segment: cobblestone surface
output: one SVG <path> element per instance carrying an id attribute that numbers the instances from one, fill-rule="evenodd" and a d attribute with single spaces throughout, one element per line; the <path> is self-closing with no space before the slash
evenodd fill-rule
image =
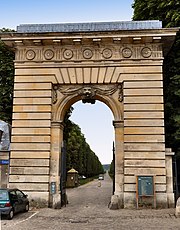
<path id="1" fill-rule="evenodd" d="M 104 181 L 101 182 L 96 180 L 83 186 L 73 189 L 67 189 L 69 204 L 61 209 L 57 210 L 47 208 L 38 210 L 32 210 L 27 213 L 22 213 L 15 216 L 13 220 L 9 221 L 4 219 L 1 222 L 1 229 L 6 230 L 10 229 L 17 230 L 42 230 L 46 229 L 59 230 L 122 230 L 126 229 L 139 230 L 154 229 L 159 230 L 174 229 L 180 230 L 180 218 L 176 218 L 174 214 L 176 209 L 149 209 L 129 210 L 125 209 L 117 210 L 109 210 L 108 207 L 111 195 L 112 183 L 110 178 L 106 176 Z"/>

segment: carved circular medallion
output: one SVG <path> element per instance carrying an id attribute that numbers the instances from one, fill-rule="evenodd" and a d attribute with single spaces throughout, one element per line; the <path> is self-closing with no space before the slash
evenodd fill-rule
<path id="1" fill-rule="evenodd" d="M 73 51 L 69 49 L 66 49 L 63 54 L 64 58 L 67 59 L 71 59 L 73 56 Z"/>
<path id="2" fill-rule="evenodd" d="M 102 54 L 104 58 L 108 59 L 112 57 L 112 50 L 107 48 L 105 48 L 102 53 Z"/>
<path id="3" fill-rule="evenodd" d="M 33 60 L 34 59 L 36 55 L 35 51 L 32 50 L 28 50 L 26 53 L 26 58 L 29 60 Z"/>
<path id="4" fill-rule="evenodd" d="M 54 51 L 50 49 L 48 49 L 44 52 L 44 56 L 46 60 L 51 60 L 54 56 Z"/>
<path id="5" fill-rule="evenodd" d="M 125 58 L 130 58 L 132 55 L 132 50 L 129 48 L 124 48 L 122 51 L 122 56 Z"/>
<path id="6" fill-rule="evenodd" d="M 141 51 L 141 55 L 146 58 L 150 57 L 152 53 L 151 49 L 147 47 L 143 48 Z"/>
<path id="7" fill-rule="evenodd" d="M 83 56 L 85 59 L 89 59 L 92 58 L 93 54 L 92 50 L 88 49 L 85 49 L 83 52 Z"/>

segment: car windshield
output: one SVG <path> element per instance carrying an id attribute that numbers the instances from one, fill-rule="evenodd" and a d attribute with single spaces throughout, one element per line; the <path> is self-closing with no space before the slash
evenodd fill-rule
<path id="1" fill-rule="evenodd" d="M 8 200 L 8 192 L 5 190 L 0 190 L 0 200 Z"/>

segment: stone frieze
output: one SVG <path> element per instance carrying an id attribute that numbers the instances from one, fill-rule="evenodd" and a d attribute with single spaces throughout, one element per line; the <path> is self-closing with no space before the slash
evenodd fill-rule
<path id="1" fill-rule="evenodd" d="M 21 47 L 17 50 L 16 61 L 32 61 L 38 62 L 46 61 L 44 62 L 51 61 L 67 62 L 88 61 L 100 61 L 111 60 L 115 61 L 119 60 L 138 59 L 157 59 L 162 58 L 162 52 L 160 44 L 144 44 L 140 45 L 126 44 L 123 45 L 119 44 L 120 45 L 95 46 L 54 46 L 46 48 L 42 46 L 32 47 Z"/>

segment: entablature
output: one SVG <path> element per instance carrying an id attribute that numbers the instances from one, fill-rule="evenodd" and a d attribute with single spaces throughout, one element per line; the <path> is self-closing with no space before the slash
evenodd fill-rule
<path id="1" fill-rule="evenodd" d="M 123 30 L 101 31 L 71 32 L 28 32 L 4 33 L 0 34 L 1 40 L 10 47 L 16 51 L 16 61 L 31 62 L 46 62 L 53 61 L 68 62 L 97 61 L 103 61 L 110 60 L 114 61 L 118 60 L 139 59 L 163 59 L 163 51 L 165 51 L 164 56 L 170 48 L 174 40 L 178 28 L 154 29 L 150 29 Z"/>

